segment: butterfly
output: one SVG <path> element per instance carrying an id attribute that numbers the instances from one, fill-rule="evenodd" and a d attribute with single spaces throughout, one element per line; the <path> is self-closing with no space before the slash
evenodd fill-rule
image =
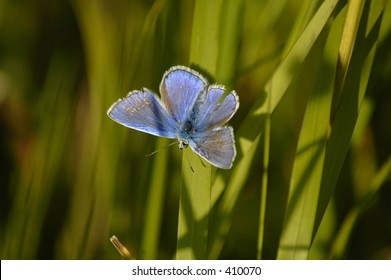
<path id="1" fill-rule="evenodd" d="M 196 153 L 210 163 L 219 168 L 228 169 L 232 167 L 236 152 L 233 129 L 229 126 L 222 127 L 235 113 L 239 106 L 239 97 L 233 90 L 223 98 L 225 90 L 224 86 L 216 84 L 209 84 L 201 74 L 185 66 L 174 66 L 164 73 L 160 86 L 161 100 L 153 92 L 146 88 L 132 91 L 124 98 L 120 99 L 111 106 L 107 113 L 111 119 L 126 127 L 157 136 L 167 138 L 178 139 L 178 146 L 181 150 L 189 146 Z"/>

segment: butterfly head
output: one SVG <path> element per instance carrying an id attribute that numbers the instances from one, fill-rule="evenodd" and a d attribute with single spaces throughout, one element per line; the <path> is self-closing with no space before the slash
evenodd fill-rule
<path id="1" fill-rule="evenodd" d="M 181 151 L 182 150 L 188 146 L 189 145 L 188 141 L 181 139 L 179 139 L 178 142 L 178 147 Z"/>

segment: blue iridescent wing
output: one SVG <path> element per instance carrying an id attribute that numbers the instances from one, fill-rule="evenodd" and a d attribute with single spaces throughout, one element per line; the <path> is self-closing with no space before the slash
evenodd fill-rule
<path id="1" fill-rule="evenodd" d="M 152 92 L 147 89 L 143 89 L 142 91 L 132 91 L 124 98 L 119 100 L 110 107 L 107 113 L 110 118 L 123 125 L 130 128 L 157 136 L 171 138 L 176 138 L 177 125 L 163 106 L 158 98 Z"/>
<path id="2" fill-rule="evenodd" d="M 224 93 L 224 87 L 220 85 L 211 85 L 208 89 L 205 99 L 198 112 L 195 118 L 195 128 L 200 131 L 207 130 L 211 130 L 215 128 L 219 127 L 226 123 L 235 113 L 239 106 L 239 99 L 235 91 L 231 91 L 220 103 L 220 101 Z"/>
<path id="3" fill-rule="evenodd" d="M 228 169 L 232 167 L 233 162 L 236 155 L 236 151 L 233 130 L 230 126 L 218 129 L 195 134 L 189 141 L 189 145 L 192 149 L 192 150 L 212 164 L 217 167 L 224 169 Z"/>
<path id="4" fill-rule="evenodd" d="M 179 125 L 185 123 L 188 118 L 199 95 L 201 93 L 207 88 L 207 81 L 198 73 L 189 68 L 182 66 L 176 66 L 169 69 L 164 75 L 160 87 L 161 98 L 164 105 L 168 112 Z"/>

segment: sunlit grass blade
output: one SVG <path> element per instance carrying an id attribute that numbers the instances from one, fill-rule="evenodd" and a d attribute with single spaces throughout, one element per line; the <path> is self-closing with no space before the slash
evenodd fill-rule
<path id="1" fill-rule="evenodd" d="M 365 1 L 361 0 L 355 1 L 349 1 L 349 3 L 342 37 L 340 45 L 339 62 L 337 72 L 335 88 L 333 102 L 332 115 L 332 119 L 335 110 L 338 105 L 341 93 L 342 88 L 346 77 L 347 72 L 354 46 L 358 28 L 360 21 L 362 11 Z"/>
<path id="2" fill-rule="evenodd" d="M 259 143 L 267 115 L 275 109 L 291 83 L 324 27 L 338 2 L 337 0 L 328 0 L 322 4 L 310 22 L 284 59 L 275 71 L 265 86 L 264 91 L 257 100 L 236 134 L 238 154 L 238 158 L 234 166 L 225 191 L 222 195 L 221 201 L 217 206 L 216 213 L 216 220 L 211 229 L 210 245 L 211 249 L 209 258 L 213 259 L 218 257 L 229 229 L 235 205 L 241 191 L 255 155 L 256 148 Z"/>
<path id="3" fill-rule="evenodd" d="M 290 50 L 291 46 L 295 43 L 297 39 L 306 27 L 308 23 L 311 19 L 313 15 L 318 7 L 320 1 L 306 0 L 301 4 L 301 8 L 293 27 L 289 35 L 284 51 L 283 56 Z"/>
<path id="4" fill-rule="evenodd" d="M 183 177 L 180 194 L 179 215 L 178 227 L 177 248 L 176 259 L 205 259 L 207 246 L 208 228 L 210 204 L 210 195 L 211 167 L 209 163 L 202 163 L 200 157 L 191 155 L 195 153 L 187 149 L 184 151 L 183 165 L 182 169 Z"/>
<path id="5" fill-rule="evenodd" d="M 182 167 L 182 182 L 180 196 L 178 228 L 176 259 L 206 259 L 209 219 L 211 195 L 211 165 L 207 162 L 203 160 L 189 149 L 187 149 L 183 152 Z M 198 67 L 209 74 L 215 76 L 217 72 L 219 41 L 218 43 L 222 1 L 215 1 L 197 0 L 195 4 L 191 42 L 190 59 L 190 63 Z"/>
<path id="6" fill-rule="evenodd" d="M 320 197 L 314 230 L 316 231 L 335 187 L 338 178 L 350 143 L 353 132 L 365 93 L 376 49 L 377 41 L 384 7 L 382 1 L 366 1 L 356 37 L 354 47 L 340 99 L 340 101 L 336 108 L 335 116 L 333 120 L 331 134 L 327 146 L 320 193 Z"/>
<path id="7" fill-rule="evenodd" d="M 263 128 L 265 114 L 269 111 L 268 106 L 270 97 L 270 109 L 272 113 L 285 93 L 288 87 L 299 70 L 302 62 L 304 61 L 330 16 L 339 0 L 328 0 L 323 3 L 297 41 L 290 50 L 285 58 L 274 72 L 264 88 L 264 91 L 256 101 L 252 109 L 239 129 L 237 134 L 239 150 L 239 155 L 243 155 L 250 149 L 252 142 L 257 136 Z M 269 89 L 273 90 L 273 96 L 270 95 Z"/>
<path id="8" fill-rule="evenodd" d="M 341 36 L 341 28 L 343 21 L 341 20 L 334 23 L 333 28 L 329 35 L 329 28 L 326 28 L 323 33 L 323 38 L 329 37 L 324 47 L 325 39 L 319 38 L 318 46 L 320 51 L 323 53 L 317 74 L 316 75 L 316 80 L 309 98 L 299 138 L 292 174 L 287 207 L 285 217 L 277 258 L 282 259 L 306 259 L 312 242 L 312 237 L 316 213 L 326 145 L 335 75 L 336 71 L 339 46 L 338 43 Z"/>
<path id="9" fill-rule="evenodd" d="M 332 244 L 335 240 L 335 232 L 337 231 L 337 227 L 339 226 L 337 205 L 336 200 L 332 199 L 329 204 L 325 212 L 321 223 L 311 245 L 310 251 L 309 251 L 307 259 L 312 260 L 319 260 L 328 259 L 329 257 L 330 244 Z"/>

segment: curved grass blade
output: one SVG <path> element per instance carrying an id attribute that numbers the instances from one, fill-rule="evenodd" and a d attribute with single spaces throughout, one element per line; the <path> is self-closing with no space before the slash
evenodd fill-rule
<path id="1" fill-rule="evenodd" d="M 356 204 L 349 212 L 343 222 L 336 236 L 335 240 L 332 245 L 330 256 L 331 259 L 339 259 L 343 258 L 347 248 L 350 238 L 351 234 L 358 219 L 363 212 L 365 212 L 378 195 L 378 193 L 382 186 L 391 180 L 391 157 L 386 161 L 374 177 L 371 183 L 371 187 L 368 193 L 359 201 Z"/>
<path id="2" fill-rule="evenodd" d="M 332 195 L 348 149 L 365 93 L 368 82 L 372 64 L 376 49 L 384 7 L 383 1 L 367 1 L 364 7 L 355 42 L 355 46 L 352 54 L 341 96 L 333 121 L 331 133 L 327 146 L 326 152 L 320 192 L 320 197 L 314 230 L 316 232 L 328 203 Z"/>
<path id="3" fill-rule="evenodd" d="M 312 48 L 319 35 L 333 12 L 338 0 L 326 0 L 320 7 L 302 34 L 288 53 L 266 85 L 263 93 L 255 103 L 252 109 L 239 129 L 236 137 L 237 141 L 238 154 L 238 158 L 228 182 L 226 189 L 216 210 L 216 222 L 211 226 L 210 237 L 211 249 L 208 256 L 209 259 L 214 259 L 218 257 L 229 229 L 235 205 L 239 195 L 243 187 L 250 168 L 255 155 L 256 148 L 259 142 L 268 112 L 273 112 L 283 96 L 309 52 Z M 271 96 L 270 88 L 274 95 Z M 219 180 L 216 184 L 220 184 Z"/>
<path id="4" fill-rule="evenodd" d="M 309 98 L 301 130 L 292 173 L 287 208 L 277 258 L 280 259 L 306 259 L 312 242 L 312 235 L 317 206 L 326 145 L 335 75 L 337 66 L 338 54 L 339 47 L 338 42 L 341 37 L 342 21 L 335 21 L 324 48 L 323 45 L 325 40 L 319 40 L 320 48 L 324 50 L 314 87 Z M 323 35 L 325 39 L 329 31 L 325 28 Z"/>

